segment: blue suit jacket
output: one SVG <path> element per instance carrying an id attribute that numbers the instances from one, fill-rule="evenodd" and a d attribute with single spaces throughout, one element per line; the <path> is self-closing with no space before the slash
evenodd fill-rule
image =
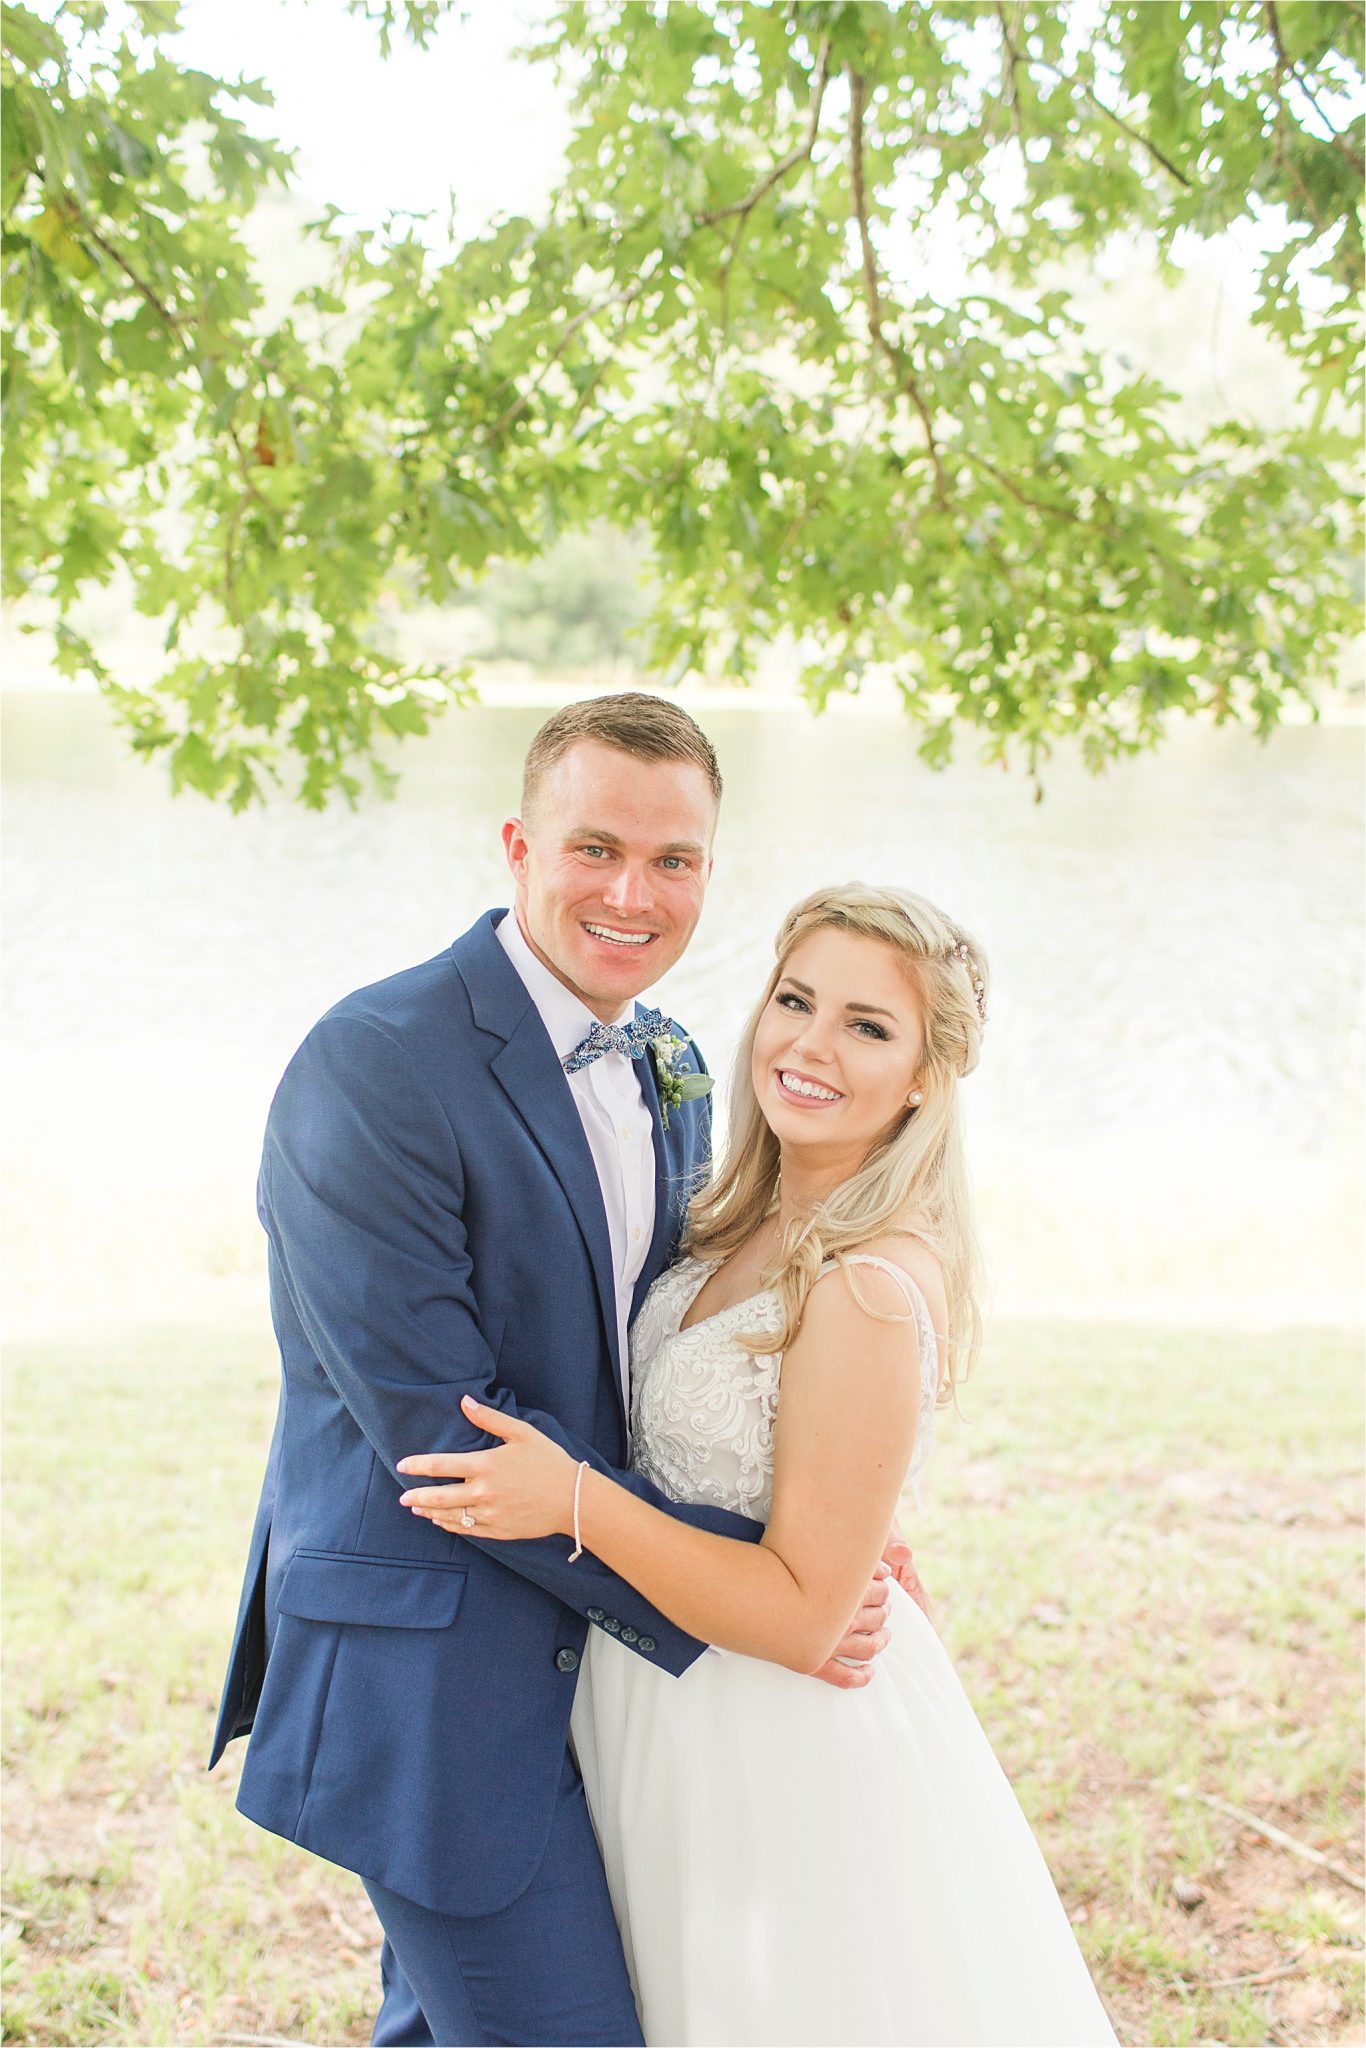
<path id="1" fill-rule="evenodd" d="M 627 1453 L 609 1236 L 595 1169 L 568 1083 L 530 996 L 497 940 L 495 911 L 437 958 L 346 998 L 315 1027 L 287 1069 L 269 1114 L 259 1191 L 284 1379 L 211 1762 L 233 1736 L 251 1731 L 237 1805 L 257 1823 L 434 1910 L 473 1916 L 501 1909 L 530 1883 L 544 1852 L 561 1774 L 578 1661 L 591 1620 L 676 1675 L 702 1648 L 590 1554 L 569 1565 L 566 1538 L 502 1544 L 449 1535 L 398 1506 L 397 1460 L 409 1453 L 486 1447 L 458 1407 L 463 1392 L 527 1418 L 600 1469 L 622 1468 Z M 655 1121 L 657 1221 L 636 1301 L 673 1255 L 688 1194 L 708 1163 L 709 1104 L 679 1105 L 663 1130 L 650 1060 L 639 1068 Z M 758 1526 L 716 1510 L 674 1507 L 638 1476 L 625 1477 L 636 1493 L 717 1532 L 756 1539 Z"/>

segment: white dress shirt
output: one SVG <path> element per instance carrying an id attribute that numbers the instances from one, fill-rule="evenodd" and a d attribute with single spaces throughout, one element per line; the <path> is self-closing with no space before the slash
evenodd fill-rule
<path id="1" fill-rule="evenodd" d="M 611 1050 L 567 1078 L 593 1159 L 606 1215 L 613 1265 L 624 1404 L 630 1418 L 628 1330 L 634 1289 L 646 1259 L 655 1223 L 655 1158 L 652 1116 L 644 1098 L 636 1061 Z M 512 910 L 497 926 L 498 940 L 528 990 L 561 1062 L 579 1045 L 597 1020 L 587 1006 L 546 967 L 531 949 Z M 615 1023 L 624 1025 L 634 1017 L 636 1005 L 629 1002 Z"/>

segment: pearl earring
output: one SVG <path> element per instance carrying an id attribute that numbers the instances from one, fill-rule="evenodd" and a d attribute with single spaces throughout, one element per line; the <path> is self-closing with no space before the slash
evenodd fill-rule
<path id="1" fill-rule="evenodd" d="M 923 1099 L 920 1091 L 917 1090 L 912 1092 L 908 1098 L 908 1103 L 911 1108 L 919 1107 Z"/>

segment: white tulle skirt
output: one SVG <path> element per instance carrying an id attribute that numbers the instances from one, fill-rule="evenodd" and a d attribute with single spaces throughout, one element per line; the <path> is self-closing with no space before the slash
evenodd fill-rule
<path id="1" fill-rule="evenodd" d="M 596 1629 L 584 1658 L 571 1727 L 648 2043 L 654 2048 L 901 2044 L 901 2048 L 1088 2048 L 1115 2040 L 1038 1847 L 938 1637 L 913 1602 L 893 1588 L 892 1639 L 870 1687 L 848 1694 L 748 1657 L 707 1655 L 676 1680 Z"/>

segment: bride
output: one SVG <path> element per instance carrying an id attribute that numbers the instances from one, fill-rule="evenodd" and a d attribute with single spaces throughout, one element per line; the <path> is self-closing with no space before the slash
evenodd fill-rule
<path id="1" fill-rule="evenodd" d="M 634 1464 L 673 1498 L 726 1506 L 767 1524 L 761 1544 L 735 1542 L 680 1523 L 583 1465 L 528 1425 L 466 1399 L 465 1412 L 499 1444 L 448 1463 L 463 1483 L 403 1496 L 441 1526 L 509 1540 L 561 1533 L 593 1551 L 682 1627 L 718 1647 L 677 1680 L 625 1646 L 600 1616 L 581 1670 L 571 1728 L 648 2043 L 655 2044 L 1101 2044 L 1115 2040 L 1037 1846 L 932 1625 L 894 1584 L 890 1640 L 872 1685 L 850 1694 L 799 1681 L 830 1655 L 876 1565 L 902 1489 L 929 1458 L 937 1410 L 976 1347 L 975 1246 L 962 1153 L 958 1083 L 978 1062 L 988 970 L 978 947 L 935 907 L 904 891 L 853 885 L 816 892 L 790 912 L 778 935 L 776 967 L 741 1041 L 725 1163 L 692 1204 L 684 1257 L 654 1285 L 632 1332 Z"/>

